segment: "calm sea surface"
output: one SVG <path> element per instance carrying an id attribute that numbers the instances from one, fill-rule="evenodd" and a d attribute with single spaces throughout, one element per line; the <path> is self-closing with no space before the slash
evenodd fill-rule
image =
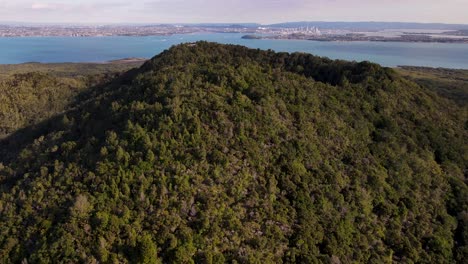
<path id="1" fill-rule="evenodd" d="M 0 38 L 0 64 L 11 64 L 31 62 L 101 62 L 130 57 L 142 57 L 149 58 L 176 44 L 204 40 L 222 43 L 237 44 L 243 45 L 253 48 L 268 49 L 291 52 L 297 51 L 310 53 L 335 59 L 354 60 L 358 61 L 367 60 L 387 66 L 409 65 L 468 69 L 468 44 L 418 43 L 374 42 L 325 42 L 290 40 L 250 40 L 242 39 L 242 34 L 230 34 L 201 34 L 162 36 L 138 37 L 37 37 L 11 38 Z"/>

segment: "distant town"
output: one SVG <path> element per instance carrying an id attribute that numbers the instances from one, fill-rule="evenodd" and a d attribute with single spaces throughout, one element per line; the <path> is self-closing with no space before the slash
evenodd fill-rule
<path id="1" fill-rule="evenodd" d="M 50 36 L 73 37 L 93 37 L 116 36 L 155 36 L 179 34 L 202 33 L 247 33 L 279 35 L 293 34 L 298 33 L 314 35 L 321 34 L 320 30 L 315 27 L 306 27 L 290 28 L 253 26 L 231 25 L 114 25 L 92 26 L 72 26 L 50 25 L 39 25 L 35 26 L 31 25 L 26 26 L 22 25 L 0 25 L 0 37 L 33 37 Z"/>
<path id="2" fill-rule="evenodd" d="M 184 25 L 83 25 L 18 25 L 10 24 L 0 25 L 0 37 L 97 37 L 120 36 L 159 36 L 179 34 L 204 33 L 242 33 L 244 39 L 291 39 L 321 41 L 372 41 L 421 42 L 462 43 L 468 43 L 468 30 L 419 29 L 415 30 L 408 29 L 374 28 L 367 26 L 360 28 L 356 26 L 330 26 L 326 28 L 321 28 L 309 23 L 297 24 L 281 24 L 265 26 L 256 24 L 214 24 Z"/>
<path id="3" fill-rule="evenodd" d="M 0 25 L 0 37 L 44 37 L 48 36 L 67 37 L 94 37 L 117 36 L 142 36 L 161 35 L 184 34 L 196 32 L 198 29 L 193 27 L 173 26 L 166 25 L 130 26 L 69 26 L 52 25 L 36 26 Z"/>

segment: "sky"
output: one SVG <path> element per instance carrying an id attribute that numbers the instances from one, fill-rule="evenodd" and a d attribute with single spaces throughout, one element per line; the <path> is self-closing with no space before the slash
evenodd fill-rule
<path id="1" fill-rule="evenodd" d="M 293 21 L 378 21 L 401 22 L 428 22 L 468 24 L 468 0 L 0 0 L 0 22 L 54 23 L 209 23 L 224 23 L 251 22 L 267 24 L 271 23 Z"/>

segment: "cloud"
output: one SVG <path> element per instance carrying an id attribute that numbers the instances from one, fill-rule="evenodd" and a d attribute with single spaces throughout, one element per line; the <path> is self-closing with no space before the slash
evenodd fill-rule
<path id="1" fill-rule="evenodd" d="M 44 3 L 33 3 L 30 8 L 34 10 L 53 10 L 66 9 L 67 6 L 62 4 L 58 4 Z"/>
<path id="2" fill-rule="evenodd" d="M 127 7 L 131 5 L 128 1 L 113 1 L 99 2 L 77 1 L 69 3 L 45 2 L 33 2 L 30 6 L 26 8 L 37 12 L 49 12 L 53 11 L 60 12 L 75 12 L 81 15 L 85 15 L 90 12 L 94 13 L 101 12 L 107 12 L 114 9 L 118 8 Z"/>
<path id="3" fill-rule="evenodd" d="M 468 8 L 468 0 L 321 0 L 0 0 L 0 20 L 6 21 L 45 22 L 83 22 L 102 23 L 111 22 L 132 23 L 136 22 L 145 23 L 230 22 L 252 22 L 269 23 L 289 21 L 315 21 L 319 20 L 332 21 L 404 21 L 429 22 L 468 23 L 468 17 L 465 12 Z"/>

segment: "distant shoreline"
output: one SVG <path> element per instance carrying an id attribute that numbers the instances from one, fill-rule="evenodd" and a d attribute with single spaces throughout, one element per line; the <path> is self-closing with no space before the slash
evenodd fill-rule
<path id="1" fill-rule="evenodd" d="M 37 62 L 33 61 L 21 63 L 0 63 L 0 65 L 35 65 L 33 64 L 42 65 L 54 65 L 75 64 L 89 64 L 93 65 L 106 64 L 124 64 L 139 63 L 143 63 L 149 60 L 151 58 L 121 58 L 123 59 L 118 59 L 105 61 L 89 62 Z"/>
<path id="2" fill-rule="evenodd" d="M 468 38 L 448 38 L 440 37 L 434 38 L 430 36 L 420 33 L 418 34 L 401 36 L 399 37 L 368 36 L 361 34 L 333 35 L 303 35 L 299 34 L 279 35 L 262 36 L 260 35 L 245 35 L 241 38 L 245 39 L 258 40 L 264 39 L 273 40 L 305 40 L 309 41 L 332 42 L 391 42 L 414 43 L 445 43 L 464 44 L 468 44 Z"/>

